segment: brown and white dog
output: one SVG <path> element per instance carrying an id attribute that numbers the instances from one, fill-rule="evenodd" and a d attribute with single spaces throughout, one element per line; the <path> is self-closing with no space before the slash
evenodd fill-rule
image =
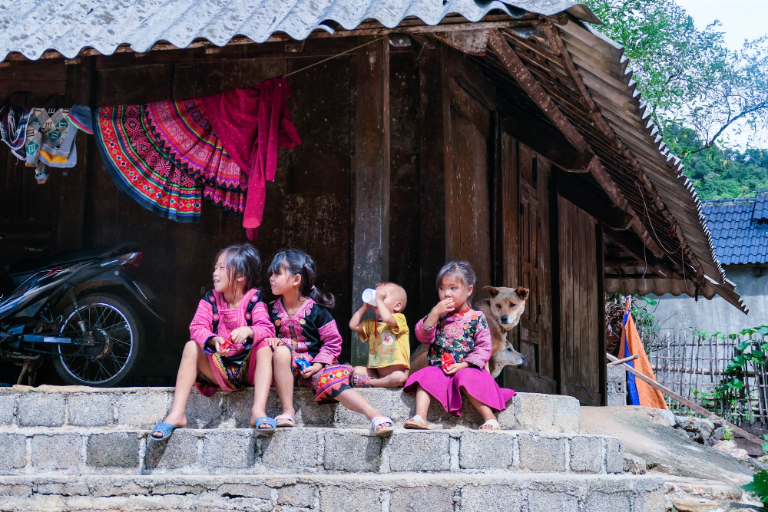
<path id="1" fill-rule="evenodd" d="M 485 314 L 491 333 L 493 346 L 491 359 L 488 365 L 489 371 L 495 379 L 501 372 L 505 366 L 518 366 L 524 363 L 524 356 L 515 350 L 511 343 L 507 338 L 507 333 L 518 325 L 524 311 L 529 292 L 527 288 L 519 287 L 515 288 L 497 287 L 484 286 L 490 297 L 477 303 L 477 308 Z M 427 345 L 420 345 L 411 356 L 411 374 L 427 366 Z"/>

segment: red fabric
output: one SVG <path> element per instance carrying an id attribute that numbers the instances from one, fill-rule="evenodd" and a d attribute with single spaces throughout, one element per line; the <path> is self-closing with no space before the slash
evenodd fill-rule
<path id="1" fill-rule="evenodd" d="M 255 240 L 263 218 L 266 192 L 266 180 L 274 181 L 277 165 L 278 147 L 292 148 L 302 143 L 285 102 L 291 93 L 285 77 L 276 77 L 249 88 L 236 89 L 219 94 L 202 98 L 206 114 L 228 154 L 249 177 L 243 225 L 246 229 L 249 239 Z"/>

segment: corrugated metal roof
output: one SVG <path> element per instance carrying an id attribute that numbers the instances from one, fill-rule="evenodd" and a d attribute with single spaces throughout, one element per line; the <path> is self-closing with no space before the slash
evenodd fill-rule
<path id="1" fill-rule="evenodd" d="M 684 294 L 694 297 L 696 292 L 695 286 L 690 281 L 669 279 L 651 278 L 630 280 L 608 277 L 605 281 L 605 291 L 608 293 L 621 293 L 625 295 L 636 293 L 642 296 L 653 294 L 659 296 L 670 294 L 674 296 L 679 296 Z M 699 289 L 699 296 L 708 299 L 714 298 L 717 293 L 713 286 L 706 282 L 704 287 Z"/>
<path id="2" fill-rule="evenodd" d="M 33 0 L 26 2 L 0 1 L 0 62 L 11 52 L 19 52 L 32 61 L 40 58 L 46 50 L 54 50 L 69 58 L 75 58 L 83 48 L 91 47 L 105 55 L 111 55 L 121 44 L 128 44 L 135 52 L 144 53 L 159 41 L 166 41 L 179 48 L 185 48 L 198 39 L 205 39 L 218 46 L 224 46 L 235 36 L 245 36 L 258 43 L 266 41 L 275 33 L 282 32 L 297 40 L 303 40 L 316 29 L 333 32 L 332 25 L 337 24 L 347 30 L 352 30 L 367 20 L 375 20 L 389 28 L 397 27 L 406 17 L 415 17 L 430 25 L 438 25 L 448 14 L 458 14 L 471 21 L 478 21 L 492 10 L 498 10 L 517 18 L 528 12 L 550 16 L 565 11 L 585 21 L 598 21 L 588 8 L 571 0 L 511 0 L 482 2 L 473 0 L 175 0 Z"/>
<path id="3" fill-rule="evenodd" d="M 723 265 L 758 264 L 768 264 L 768 223 L 765 215 L 768 211 L 768 191 L 760 191 L 756 199 L 743 199 L 712 201 L 703 201 L 703 212 L 712 235 L 713 243 L 717 255 Z"/>
<path id="4" fill-rule="evenodd" d="M 635 178 L 624 170 L 616 170 L 612 177 L 636 210 L 643 223 L 650 226 L 652 237 L 670 258 L 680 259 L 678 231 L 700 265 L 705 277 L 699 292 L 707 296 L 715 292 L 746 313 L 745 308 L 732 282 L 728 280 L 714 250 L 711 237 L 701 212 L 701 203 L 692 184 L 684 174 L 681 161 L 670 153 L 652 122 L 633 80 L 623 48 L 591 27 L 577 22 L 558 27 L 576 68 L 599 111 L 620 141 L 630 152 L 652 184 L 655 191 L 675 221 L 665 233 L 652 226 L 658 222 L 652 218 L 654 197 L 644 197 L 638 181 L 639 175 Z M 626 280 L 622 286 L 642 288 L 652 284 L 645 280 Z M 674 286 L 687 293 L 695 293 L 695 288 L 684 282 Z M 641 198 L 639 210 L 633 204 L 639 191 Z"/>

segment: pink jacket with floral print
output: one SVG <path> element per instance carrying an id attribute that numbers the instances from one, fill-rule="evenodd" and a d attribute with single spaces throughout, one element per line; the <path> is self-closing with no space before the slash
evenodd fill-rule
<path id="1" fill-rule="evenodd" d="M 462 313 L 449 313 L 441 316 L 435 326 L 428 330 L 424 329 L 423 324 L 426 317 L 418 322 L 415 329 L 416 338 L 422 343 L 429 345 L 428 360 L 430 365 L 440 364 L 440 360 L 444 352 L 452 353 L 456 362 L 466 362 L 483 370 L 492 356 L 492 340 L 489 327 L 483 312 L 470 308 Z"/>

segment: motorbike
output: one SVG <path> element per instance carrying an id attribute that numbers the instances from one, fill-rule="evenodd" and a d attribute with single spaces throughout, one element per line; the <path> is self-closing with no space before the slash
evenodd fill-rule
<path id="1" fill-rule="evenodd" d="M 143 254 L 137 244 L 127 243 L 116 247 L 67 253 L 44 259 L 24 260 L 6 267 L 6 295 L 0 296 L 0 361 L 10 361 L 23 367 L 17 383 L 21 384 L 26 375 L 31 386 L 35 381 L 37 372 L 45 358 L 51 358 L 56 372 L 66 384 L 106 387 L 116 386 L 134 374 L 138 367 L 137 363 L 146 344 L 145 327 L 135 308 L 136 304 L 157 320 L 164 321 L 155 309 L 156 299 L 147 285 L 135 282 L 130 273 L 140 264 Z"/>

